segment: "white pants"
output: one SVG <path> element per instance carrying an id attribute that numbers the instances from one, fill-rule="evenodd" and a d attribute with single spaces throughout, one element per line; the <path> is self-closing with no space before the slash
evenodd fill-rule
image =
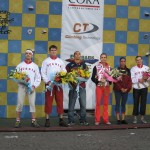
<path id="1" fill-rule="evenodd" d="M 21 85 L 19 85 L 18 88 L 18 97 L 16 111 L 18 112 L 22 112 L 22 110 L 24 102 L 25 97 L 27 93 L 27 88 L 25 86 Z M 28 94 L 29 104 L 30 108 L 30 112 L 35 112 L 35 94 L 36 96 L 35 90 L 32 94 Z"/>

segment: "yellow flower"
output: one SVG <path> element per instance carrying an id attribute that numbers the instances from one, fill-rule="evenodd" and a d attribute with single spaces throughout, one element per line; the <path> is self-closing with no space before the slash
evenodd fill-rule
<path id="1" fill-rule="evenodd" d="M 85 73 L 85 77 L 88 78 L 90 77 L 90 72 L 86 71 Z"/>
<path id="2" fill-rule="evenodd" d="M 85 74 L 84 70 L 79 70 L 80 72 L 80 76 L 84 78 L 85 78 Z"/>
<path id="3" fill-rule="evenodd" d="M 67 83 L 66 82 L 66 79 L 65 78 L 61 78 L 62 85 L 63 84 Z"/>
<path id="4" fill-rule="evenodd" d="M 70 71 L 71 74 L 76 75 L 76 71 L 74 69 L 71 73 Z"/>
<path id="5" fill-rule="evenodd" d="M 62 71 L 58 74 L 60 74 L 60 76 L 66 76 L 66 72 L 64 71 Z"/>
<path id="6" fill-rule="evenodd" d="M 12 76 L 14 78 L 20 80 L 22 80 L 27 77 L 26 73 L 25 72 L 21 72 L 13 71 L 10 73 L 10 78 Z M 13 74 L 12 75 L 12 73 L 13 73 Z"/>

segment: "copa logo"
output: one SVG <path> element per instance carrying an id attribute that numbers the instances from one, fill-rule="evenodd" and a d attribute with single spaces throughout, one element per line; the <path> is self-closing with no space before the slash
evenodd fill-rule
<path id="1" fill-rule="evenodd" d="M 70 3 L 74 3 L 83 4 L 99 4 L 99 0 L 69 0 Z"/>
<path id="2" fill-rule="evenodd" d="M 96 25 L 91 23 L 82 23 L 84 24 L 79 23 L 75 23 L 73 29 L 74 33 L 76 34 L 80 34 L 91 33 L 96 31 L 100 28 Z"/>

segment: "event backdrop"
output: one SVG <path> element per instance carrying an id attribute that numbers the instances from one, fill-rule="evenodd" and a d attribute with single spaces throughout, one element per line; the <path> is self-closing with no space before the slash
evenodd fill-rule
<path id="1" fill-rule="evenodd" d="M 0 16 L 6 20 L 8 20 L 4 22 L 0 21 L 0 117 L 7 118 L 11 118 L 15 117 L 15 111 L 17 99 L 17 85 L 6 77 L 12 68 L 13 70 L 17 64 L 21 62 L 24 58 L 24 53 L 26 48 L 33 48 L 37 51 L 34 56 L 34 61 L 41 67 L 42 62 L 48 55 L 48 47 L 52 44 L 57 45 L 60 53 L 61 45 L 62 14 L 62 0 L 0 0 Z M 113 67 L 117 67 L 119 63 L 120 56 L 125 56 L 127 60 L 127 65 L 130 69 L 135 63 L 135 55 L 142 55 L 144 60 L 144 64 L 149 65 L 150 67 L 150 62 L 149 58 L 144 55 L 149 51 L 150 45 L 150 17 L 144 14 L 148 11 L 150 14 L 150 0 L 104 0 L 103 37 L 103 45 L 102 51 L 108 54 L 108 63 Z M 44 85 L 43 82 L 37 90 L 36 106 L 37 112 L 37 117 L 44 117 L 44 93 L 41 92 L 44 90 Z M 131 91 L 128 98 L 127 105 L 127 115 L 132 115 L 133 103 L 132 91 Z M 111 89 L 111 94 L 109 102 L 109 114 L 114 115 L 115 100 L 113 93 Z M 22 117 L 30 117 L 28 104 L 27 97 L 25 101 L 25 106 L 23 110 Z M 150 87 L 149 89 L 147 105 L 147 114 L 150 114 Z M 57 115 L 56 112 L 56 105 L 54 101 L 53 106 L 53 115 Z M 71 0 L 72 2 L 76 2 L 78 0 Z M 87 2 L 92 2 L 95 0 L 89 0 Z M 87 0 L 79 0 L 82 2 Z"/>
<path id="2" fill-rule="evenodd" d="M 75 51 L 79 51 L 81 52 L 81 56 L 86 62 L 86 63 L 90 69 L 91 73 L 95 64 L 98 62 L 100 54 L 102 53 L 103 37 L 103 30 L 104 6 L 104 2 L 103 0 L 99 1 L 93 1 L 92 5 L 89 1 L 88 3 L 85 2 L 81 4 L 77 1 L 72 2 L 74 1 L 65 0 L 67 1 L 63 1 L 62 10 L 62 20 L 61 41 L 61 58 L 64 60 L 72 59 Z M 86 103 L 87 109 L 94 109 L 95 105 L 95 85 L 90 78 L 86 84 Z M 68 87 L 68 91 L 66 87 L 64 89 L 64 108 L 67 109 L 68 107 L 68 97 L 69 89 Z M 78 99 L 75 108 L 80 108 Z M 69 61 L 65 61 L 66 65 Z"/>

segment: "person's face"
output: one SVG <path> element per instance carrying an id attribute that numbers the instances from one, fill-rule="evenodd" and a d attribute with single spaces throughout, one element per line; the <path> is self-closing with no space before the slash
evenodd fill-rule
<path id="1" fill-rule="evenodd" d="M 101 54 L 100 59 L 102 63 L 106 63 L 107 59 L 107 56 L 106 55 L 102 55 Z"/>
<path id="2" fill-rule="evenodd" d="M 49 51 L 50 55 L 52 56 L 56 56 L 57 54 L 57 49 L 55 48 L 51 48 Z"/>
<path id="3" fill-rule="evenodd" d="M 126 60 L 125 59 L 121 59 L 120 61 L 120 65 L 121 67 L 125 67 L 126 63 Z"/>
<path id="4" fill-rule="evenodd" d="M 137 57 L 136 60 L 137 65 L 142 65 L 143 61 L 141 57 Z"/>
<path id="5" fill-rule="evenodd" d="M 31 60 L 33 56 L 31 52 L 26 52 L 25 55 L 25 59 L 30 60 Z"/>
<path id="6" fill-rule="evenodd" d="M 81 53 L 80 52 L 76 52 L 74 55 L 74 59 L 79 59 L 77 60 L 81 59 Z"/>

